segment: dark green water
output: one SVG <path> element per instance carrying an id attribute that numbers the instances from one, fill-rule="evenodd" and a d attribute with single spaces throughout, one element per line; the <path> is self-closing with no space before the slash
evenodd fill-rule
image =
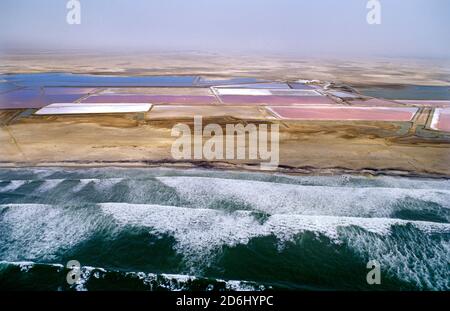
<path id="1" fill-rule="evenodd" d="M 450 181 L 412 178 L 340 176 L 320 177 L 297 177 L 281 175 L 199 170 L 149 169 L 0 169 L 0 289 L 67 290 L 188 290 L 287 289 L 314 290 L 450 290 Z M 366 280 L 368 260 L 377 260 L 381 268 L 381 285 L 368 285 Z M 82 265 L 81 276 L 76 284 L 70 285 L 65 281 L 68 270 L 65 266 L 69 260 L 78 260 Z"/>

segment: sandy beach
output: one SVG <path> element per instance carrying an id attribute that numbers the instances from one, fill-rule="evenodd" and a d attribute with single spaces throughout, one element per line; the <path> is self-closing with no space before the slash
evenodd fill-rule
<path id="1" fill-rule="evenodd" d="M 205 123 L 255 122 L 255 116 L 266 122 L 280 122 L 280 171 L 296 173 L 331 173 L 339 171 L 360 172 L 380 172 L 400 174 L 450 176 L 450 168 L 448 167 L 450 140 L 448 136 L 442 135 L 436 138 L 421 137 L 416 128 L 420 120 L 412 123 L 378 122 L 349 122 L 307 121 L 274 121 L 268 116 L 254 114 L 254 118 L 241 118 L 256 108 L 232 108 L 228 114 L 222 108 L 222 116 L 213 108 L 194 112 L 202 115 Z M 32 116 L 16 120 L 10 124 L 4 124 L 0 129 L 0 143 L 2 147 L 0 151 L 1 166 L 119 166 L 174 165 L 205 166 L 204 161 L 176 162 L 171 157 L 171 146 L 175 138 L 171 136 L 171 128 L 179 122 L 192 123 L 192 116 L 179 117 L 184 111 L 157 109 L 155 114 L 149 112 L 142 121 L 134 115 L 70 116 Z M 213 162 L 206 164 L 213 167 L 248 169 L 259 169 L 255 161 L 234 160 Z M 12 112 L 2 114 L 8 117 Z"/>

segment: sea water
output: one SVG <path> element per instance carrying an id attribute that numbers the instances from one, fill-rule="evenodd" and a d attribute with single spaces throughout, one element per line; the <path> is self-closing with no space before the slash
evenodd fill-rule
<path id="1" fill-rule="evenodd" d="M 380 176 L 376 177 L 352 176 L 301 176 L 194 169 L 138 168 L 107 168 L 73 169 L 52 168 L 24 169 L 0 169 L 0 289 L 81 290 L 237 290 L 241 289 L 371 290 L 450 290 L 450 180 Z M 381 269 L 381 285 L 368 285 L 366 279 L 369 270 L 366 266 L 369 260 L 377 260 Z M 78 260 L 82 266 L 79 280 L 70 286 L 65 279 L 70 270 L 65 267 L 69 260 Z"/>

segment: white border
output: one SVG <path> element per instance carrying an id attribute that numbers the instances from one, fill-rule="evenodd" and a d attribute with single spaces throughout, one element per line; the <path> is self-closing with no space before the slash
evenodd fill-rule
<path id="1" fill-rule="evenodd" d="M 49 105 L 42 108 L 35 112 L 36 115 L 50 115 L 73 114 L 98 114 L 121 113 L 127 113 L 146 112 L 150 110 L 153 105 L 149 103 L 54 103 Z"/>
<path id="2" fill-rule="evenodd" d="M 440 115 L 442 111 L 442 109 L 440 108 L 436 108 L 433 113 L 433 116 L 431 121 L 430 126 L 431 129 L 439 131 L 437 125 L 439 121 Z"/>

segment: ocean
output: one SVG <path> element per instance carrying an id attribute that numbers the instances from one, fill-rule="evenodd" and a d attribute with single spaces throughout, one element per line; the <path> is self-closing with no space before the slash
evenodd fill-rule
<path id="1" fill-rule="evenodd" d="M 257 173 L 200 169 L 144 168 L 16 168 L 0 170 L 0 290 L 7 290 L 252 290 L 450 290 L 450 180 L 442 179 L 381 176 L 296 176 L 274 173 Z M 379 262 L 381 284 L 369 285 L 366 279 L 370 259 Z M 71 259 L 81 263 L 81 270 L 76 282 L 70 285 L 66 279 L 70 269 L 65 266 Z"/>

